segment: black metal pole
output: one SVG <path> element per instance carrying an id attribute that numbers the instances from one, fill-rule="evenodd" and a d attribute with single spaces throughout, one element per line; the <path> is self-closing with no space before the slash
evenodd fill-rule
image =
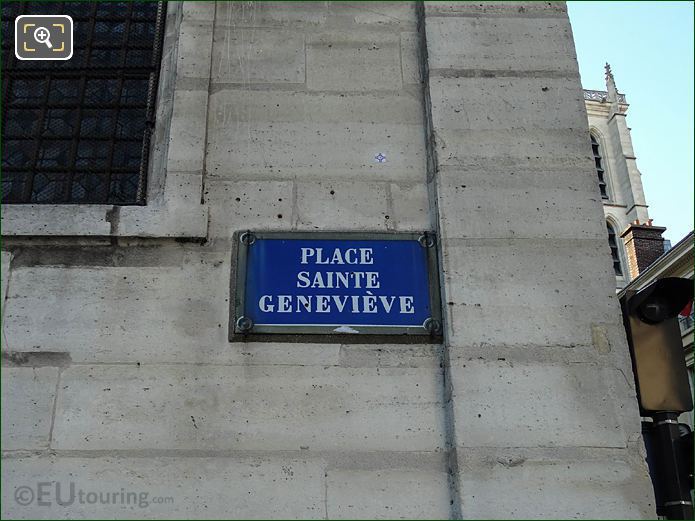
<path id="1" fill-rule="evenodd" d="M 690 494 L 690 487 L 684 467 L 685 462 L 679 462 L 679 453 L 677 445 L 680 435 L 678 424 L 678 413 L 672 412 L 658 412 L 653 415 L 654 422 L 653 427 L 655 456 L 654 461 L 657 468 L 657 475 L 661 482 L 664 499 L 663 510 L 666 518 L 670 520 L 693 520 L 693 506 Z"/>

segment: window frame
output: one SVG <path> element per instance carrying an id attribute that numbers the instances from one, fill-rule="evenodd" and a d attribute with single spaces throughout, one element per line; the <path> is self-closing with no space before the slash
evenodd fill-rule
<path id="1" fill-rule="evenodd" d="M 7 166 L 5 172 L 18 178 L 9 197 L 14 199 L 11 204 L 145 204 L 146 186 L 151 164 L 149 158 L 153 136 L 166 12 L 166 4 L 160 1 L 144 3 L 148 6 L 146 19 L 133 2 L 102 13 L 98 4 L 56 4 L 59 13 L 68 6 L 81 31 L 95 36 L 82 42 L 70 60 L 62 62 L 34 62 L 28 65 L 9 54 L 3 90 L 5 101 L 18 97 L 16 102 L 5 108 L 5 139 L 17 139 L 30 154 L 28 164 Z M 15 16 L 42 11 L 42 3 L 18 2 L 14 9 Z M 35 123 L 28 132 L 22 129 L 27 125 L 13 125 L 12 111 L 22 114 L 33 114 Z M 16 88 L 13 84 L 29 82 L 29 92 L 34 92 L 33 85 L 44 85 L 45 92 L 38 98 L 24 99 L 27 88 Z M 51 165 L 39 166 L 42 156 L 51 148 L 65 159 Z M 92 53 L 107 49 L 116 62 L 93 61 Z M 140 91 L 134 99 L 122 99 L 133 79 L 138 82 Z M 127 53 L 149 53 L 151 59 L 139 63 L 126 61 Z M 73 99 L 53 98 L 54 89 L 58 89 L 62 82 Z M 109 99 L 99 99 L 92 90 L 107 87 L 111 91 Z M 101 149 L 99 166 L 89 164 L 90 153 Z M 121 30 L 115 39 L 98 37 L 119 26 Z M 88 187 L 80 196 L 80 186 L 91 179 L 96 184 L 91 192 Z M 131 155 L 135 161 L 118 161 L 119 151 Z M 138 39 L 138 28 L 146 28 L 147 40 Z M 119 178 L 126 181 L 125 190 L 119 194 Z M 122 123 L 133 127 L 131 131 L 118 131 Z M 42 177 L 48 191 L 41 194 Z M 50 129 L 52 121 L 61 123 L 58 127 Z"/>
<path id="2" fill-rule="evenodd" d="M 604 181 L 606 184 L 607 199 L 601 198 L 602 203 L 614 205 L 621 204 L 620 197 L 613 178 L 613 162 L 610 157 L 611 153 L 609 149 L 610 147 L 603 131 L 598 126 L 591 124 L 589 126 L 590 140 L 592 136 L 596 141 L 599 147 L 599 152 L 601 156 L 604 173 Z M 593 172 L 597 175 L 595 167 Z M 592 151 L 592 160 L 593 158 L 593 149 Z"/>
<path id="3" fill-rule="evenodd" d="M 607 165 L 608 161 L 606 156 L 602 154 L 602 149 L 605 150 L 605 147 L 603 141 L 598 133 L 595 129 L 590 129 L 590 141 L 592 149 L 592 159 L 594 159 L 594 167 L 599 183 L 599 191 L 602 201 L 612 201 L 612 192 L 609 181 L 608 169 Z M 596 159 L 600 159 L 602 175 L 599 175 L 599 167 L 596 163 Z M 604 184 L 605 194 L 601 193 L 600 186 L 601 181 Z M 596 147 L 596 152 L 594 152 L 594 144 Z"/>
<path id="4" fill-rule="evenodd" d="M 611 257 L 614 268 L 614 274 L 616 278 L 627 280 L 626 264 L 620 239 L 620 237 L 616 231 L 617 227 L 614 221 L 610 218 L 606 218 L 605 221 L 607 229 L 609 247 L 611 250 Z M 616 256 L 614 259 L 612 252 L 613 249 L 611 244 L 610 237 L 611 237 L 610 230 L 612 230 L 615 241 Z M 615 266 L 616 258 L 618 263 L 620 269 L 620 273 L 615 273 Z"/>
<path id="5" fill-rule="evenodd" d="M 155 128 L 152 134 L 147 172 L 145 205 L 81 204 L 2 204 L 2 236 L 53 236 L 206 238 L 208 207 L 202 200 L 205 144 L 198 136 L 205 136 L 215 3 L 168 2 L 157 93 Z"/>

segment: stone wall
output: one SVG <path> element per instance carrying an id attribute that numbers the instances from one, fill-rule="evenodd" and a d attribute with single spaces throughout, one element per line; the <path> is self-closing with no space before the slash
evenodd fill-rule
<path id="1" fill-rule="evenodd" d="M 164 198 L 173 212 L 181 200 L 166 193 L 199 193 L 208 222 L 205 239 L 159 237 L 143 222 L 131 232 L 91 237 L 3 237 L 3 516 L 17 518 L 87 517 L 473 518 L 542 517 L 646 517 L 654 515 L 632 380 L 591 160 L 584 104 L 565 4 L 528 2 L 324 3 L 241 2 L 213 4 L 195 2 L 182 7 Z M 415 231 L 435 228 L 440 236 L 446 332 L 443 345 L 295 342 L 228 342 L 234 231 L 243 230 Z M 84 492 L 148 492 L 148 505 L 79 503 L 56 505 L 54 483 L 45 487 L 50 506 L 17 502 L 17 487 L 29 486 L 36 496 L 45 481 L 61 483 L 64 500 L 71 482 Z"/>

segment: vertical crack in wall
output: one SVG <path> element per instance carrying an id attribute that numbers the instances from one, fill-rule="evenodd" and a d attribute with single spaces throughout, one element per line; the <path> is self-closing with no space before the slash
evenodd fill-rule
<path id="1" fill-rule="evenodd" d="M 213 74 L 214 48 L 215 43 L 214 39 L 216 31 L 217 19 L 217 2 L 215 2 L 211 29 L 210 62 L 208 70 L 208 77 L 205 127 L 203 135 L 203 156 L 201 178 L 200 204 L 205 204 L 205 199 L 207 175 L 208 139 L 209 126 L 213 116 L 211 113 L 211 97 L 213 92 L 212 79 Z M 210 214 L 208 214 L 208 224 L 207 229 L 209 232 L 210 226 Z"/>
<path id="2" fill-rule="evenodd" d="M 462 511 L 455 427 L 450 369 L 449 344 L 446 323 L 447 318 L 446 291 L 444 276 L 442 248 L 437 187 L 438 163 L 436 149 L 436 139 L 432 119 L 429 80 L 428 54 L 425 21 L 425 8 L 423 0 L 417 0 L 416 5 L 416 12 L 418 39 L 417 50 L 423 104 L 426 159 L 426 177 L 429 205 L 430 225 L 437 235 L 438 260 L 439 264 L 441 305 L 444 337 L 440 357 L 440 365 L 442 369 L 442 386 L 441 393 L 444 412 L 444 428 L 445 446 L 447 453 L 447 468 L 450 499 L 450 518 L 455 519 L 462 519 Z"/>
<path id="3" fill-rule="evenodd" d="M 56 417 L 57 405 L 59 397 L 61 377 L 62 375 L 62 369 L 58 368 L 58 373 L 56 379 L 55 392 L 51 410 L 51 414 L 49 430 L 48 439 L 48 447 L 49 451 L 52 447 L 53 443 L 54 430 Z"/>

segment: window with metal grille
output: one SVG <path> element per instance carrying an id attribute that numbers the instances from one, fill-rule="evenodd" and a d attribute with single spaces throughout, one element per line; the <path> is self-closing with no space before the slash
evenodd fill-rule
<path id="1" fill-rule="evenodd" d="M 600 149 L 599 144 L 596 138 L 593 134 L 590 134 L 592 147 L 593 155 L 595 162 L 595 166 L 597 173 L 599 181 L 599 186 L 601 197 L 608 200 L 607 187 L 604 177 L 605 172 L 602 163 L 602 157 L 600 153 Z"/>
<path id="2" fill-rule="evenodd" d="M 155 104 L 164 28 L 165 2 L 3 2 L 2 7 L 2 74 L 3 99 L 2 122 L 2 203 L 73 203 L 144 204 L 149 150 L 156 109 Z M 74 49 L 72 58 L 66 61 L 19 61 L 14 54 L 14 20 L 21 14 L 49 15 L 66 14 L 74 19 Z"/>
<path id="3" fill-rule="evenodd" d="M 613 263 L 614 271 L 616 276 L 622 276 L 622 270 L 618 246 L 616 234 L 613 228 L 610 223 L 606 223 L 608 235 L 608 240 L 611 252 Z"/>

